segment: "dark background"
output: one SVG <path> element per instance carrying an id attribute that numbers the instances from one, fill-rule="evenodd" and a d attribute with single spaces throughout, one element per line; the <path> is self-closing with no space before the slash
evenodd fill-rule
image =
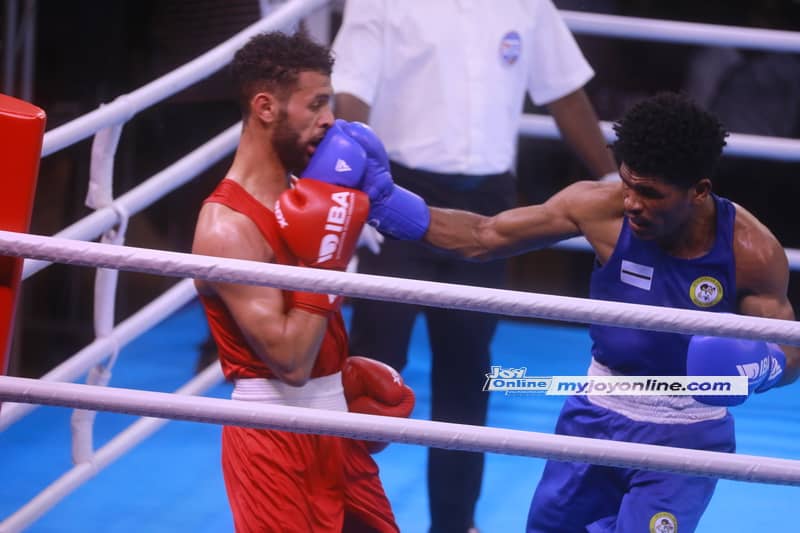
<path id="1" fill-rule="evenodd" d="M 260 10 L 256 0 L 118 0 L 82 0 L 78 2 L 39 1 L 37 14 L 34 102 L 48 113 L 48 130 L 80 116 L 163 75 L 218 44 L 258 19 Z M 663 90 L 705 91 L 708 104 L 734 132 L 800 137 L 800 55 L 741 51 L 735 63 L 714 77 L 716 56 L 699 60 L 708 49 L 702 47 L 578 36 L 578 41 L 597 74 L 586 88 L 602 120 L 616 120 L 636 99 Z M 125 125 L 116 159 L 114 196 L 119 196 L 240 119 L 224 71 L 143 112 Z M 23 283 L 10 374 L 39 376 L 92 340 L 92 303 L 94 270 L 54 265 Z M 797 202 L 800 185 L 800 164 L 727 157 L 715 178 L 715 190 L 751 210 L 774 231 L 785 248 L 800 248 Z M 626 15 L 800 31 L 800 1 L 732 2 L 720 1 L 555 1 L 560 8 Z M 42 160 L 30 233 L 51 235 L 90 213 L 85 206 L 91 138 Z M 188 251 L 199 204 L 223 176 L 231 158 L 226 158 L 188 185 L 167 196 L 144 213 L 132 218 L 126 244 L 167 250 Z M 513 259 L 511 266 L 512 289 L 587 297 L 591 254 L 544 250 Z M 567 184 L 589 175 L 558 141 L 520 139 L 518 179 L 521 204 L 542 201 Z M 121 272 L 116 319 L 121 321 L 174 283 L 174 279 Z M 793 272 L 789 291 L 796 309 L 800 303 L 800 275 Z M 335 13 L 330 24 L 334 32 L 340 20 Z M 527 102 L 526 111 L 544 113 Z"/>

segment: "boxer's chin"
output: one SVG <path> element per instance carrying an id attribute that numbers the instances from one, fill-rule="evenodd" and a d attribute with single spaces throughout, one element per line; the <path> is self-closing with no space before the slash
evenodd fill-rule
<path id="1" fill-rule="evenodd" d="M 628 217 L 628 223 L 631 230 L 637 237 L 644 240 L 648 240 L 654 238 L 654 229 L 651 223 L 641 220 L 637 220 L 629 216 Z"/>

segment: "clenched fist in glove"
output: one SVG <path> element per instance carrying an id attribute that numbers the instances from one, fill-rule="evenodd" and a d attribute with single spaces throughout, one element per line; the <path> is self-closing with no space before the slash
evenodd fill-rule
<path id="1" fill-rule="evenodd" d="M 367 164 L 367 154 L 362 145 L 343 131 L 342 124 L 348 124 L 344 121 L 337 120 L 328 130 L 316 149 L 306 169 L 300 174 L 301 178 L 310 178 L 345 187 L 357 189 L 361 189 Z"/>
<path id="2" fill-rule="evenodd" d="M 342 370 L 342 380 L 344 392 L 349 411 L 357 413 L 407 418 L 412 412 L 415 401 L 413 390 L 404 383 L 400 375 L 391 367 L 379 361 L 364 357 L 356 356 L 350 356 L 346 360 Z M 386 448 L 389 443 L 384 442 L 364 441 L 369 452 L 376 453 Z"/>
<path id="3" fill-rule="evenodd" d="M 371 204 L 369 223 L 383 233 L 402 240 L 421 240 L 430 224 L 430 213 L 423 199 L 416 194 L 395 184 L 391 176 L 389 158 L 381 141 L 366 124 L 337 120 L 318 146 L 308 166 L 301 175 L 341 186 L 359 189 L 368 194 Z"/>
<path id="4" fill-rule="evenodd" d="M 389 158 L 381 141 L 368 125 L 358 122 L 336 121 L 343 131 L 362 146 L 367 156 L 366 167 L 360 189 L 367 193 L 371 202 L 369 224 L 375 227 L 381 232 L 401 240 L 422 240 L 430 224 L 430 212 L 424 200 L 418 195 L 394 183 L 390 170 Z"/>
<path id="5" fill-rule="evenodd" d="M 354 252 L 360 234 L 369 213 L 369 200 L 365 193 L 310 179 L 298 180 L 294 188 L 283 192 L 275 204 L 275 214 L 283 240 L 302 265 L 319 268 L 344 270 Z M 326 315 L 339 309 L 343 297 L 332 295 L 304 292 L 295 292 L 294 306 L 311 312 Z"/>
<path id="6" fill-rule="evenodd" d="M 777 344 L 761 341 L 697 335 L 691 338 L 687 353 L 687 376 L 746 376 L 748 380 L 748 394 L 764 392 L 776 386 L 781 380 L 786 367 L 786 356 L 783 351 Z M 748 396 L 734 396 L 730 395 L 718 396 L 699 396 L 695 399 L 705 404 L 717 406 L 734 406 L 743 403 Z"/>

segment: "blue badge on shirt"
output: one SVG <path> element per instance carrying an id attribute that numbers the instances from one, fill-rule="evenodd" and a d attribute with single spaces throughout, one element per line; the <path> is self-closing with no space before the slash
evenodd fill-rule
<path id="1" fill-rule="evenodd" d="M 500 57 L 503 62 L 508 65 L 513 65 L 519 57 L 521 53 L 521 35 L 516 31 L 510 31 L 503 36 L 500 45 Z"/>

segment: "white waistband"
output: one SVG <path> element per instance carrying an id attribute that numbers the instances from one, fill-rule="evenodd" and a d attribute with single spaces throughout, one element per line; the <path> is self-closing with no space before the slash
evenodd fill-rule
<path id="1" fill-rule="evenodd" d="M 614 411 L 635 421 L 665 424 L 683 424 L 692 423 L 723 418 L 727 413 L 727 408 L 710 406 L 700 403 L 691 396 L 669 396 L 649 395 L 635 396 L 587 395 L 587 400 L 596 405 Z M 592 358 L 587 374 L 591 376 L 608 376 L 625 375 L 614 371 Z"/>
<path id="2" fill-rule="evenodd" d="M 233 400 L 252 401 L 273 404 L 341 411 L 348 411 L 343 391 L 341 379 L 341 371 L 330 375 L 311 379 L 303 386 L 295 387 L 276 379 L 255 378 L 237 379 L 231 396 Z"/>

